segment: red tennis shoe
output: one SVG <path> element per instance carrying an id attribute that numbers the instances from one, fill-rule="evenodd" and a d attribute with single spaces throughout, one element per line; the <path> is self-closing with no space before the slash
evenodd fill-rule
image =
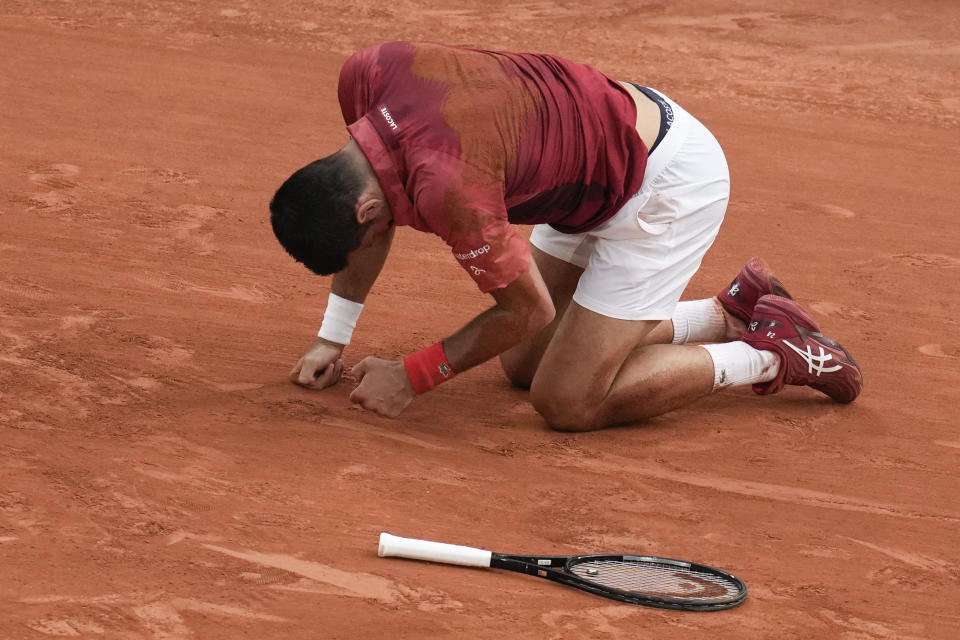
<path id="1" fill-rule="evenodd" d="M 846 403 L 852 402 L 861 392 L 863 383 L 861 370 L 849 352 L 839 344 L 821 333 L 818 323 L 793 300 L 774 295 L 765 295 L 759 299 L 742 340 L 757 349 L 773 351 L 781 357 L 781 366 L 776 378 L 770 382 L 754 384 L 753 388 L 756 393 L 763 395 L 779 392 L 785 385 L 809 386 L 825 394 L 837 402 Z"/>
<path id="2" fill-rule="evenodd" d="M 756 303 L 764 295 L 772 294 L 790 299 L 790 295 L 765 261 L 758 257 L 753 257 L 745 265 L 729 286 L 718 294 L 718 298 L 725 310 L 745 323 L 749 324 Z"/>

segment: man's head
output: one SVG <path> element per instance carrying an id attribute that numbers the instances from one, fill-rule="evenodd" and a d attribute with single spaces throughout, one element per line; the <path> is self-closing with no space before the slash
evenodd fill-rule
<path id="1" fill-rule="evenodd" d="M 330 275 L 347 267 L 349 253 L 368 243 L 372 228 L 379 229 L 390 212 L 375 176 L 353 141 L 337 153 L 309 164 L 291 175 L 276 192 L 270 204 L 272 227 L 277 238 L 290 255 L 318 275 Z"/>

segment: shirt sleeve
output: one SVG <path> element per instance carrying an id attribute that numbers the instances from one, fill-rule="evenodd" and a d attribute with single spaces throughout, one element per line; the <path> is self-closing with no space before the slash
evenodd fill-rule
<path id="1" fill-rule="evenodd" d="M 503 192 L 503 180 L 480 169 L 473 168 L 442 152 L 428 152 L 419 158 L 408 185 L 413 184 L 413 196 L 418 226 L 437 234 L 448 244 L 455 259 L 474 281 L 482 292 L 487 293 L 507 286 L 528 269 L 531 252 L 526 241 L 508 221 Z"/>

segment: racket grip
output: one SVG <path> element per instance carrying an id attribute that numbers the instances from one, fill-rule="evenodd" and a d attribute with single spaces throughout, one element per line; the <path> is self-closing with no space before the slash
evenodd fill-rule
<path id="1" fill-rule="evenodd" d="M 490 567 L 492 551 L 464 546 L 409 538 L 405 538 L 392 535 L 386 532 L 381 532 L 379 540 L 378 556 L 383 557 L 399 557 L 457 565 L 481 567 Z"/>

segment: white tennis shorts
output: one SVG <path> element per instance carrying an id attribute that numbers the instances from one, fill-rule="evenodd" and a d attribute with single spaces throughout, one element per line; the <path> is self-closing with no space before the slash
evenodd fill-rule
<path id="1" fill-rule="evenodd" d="M 535 226 L 530 237 L 531 244 L 550 255 L 585 269 L 572 299 L 581 306 L 608 317 L 632 320 L 660 320 L 670 318 L 683 292 L 717 235 L 725 213 L 730 193 L 729 170 L 721 147 L 707 128 L 673 101 L 663 96 L 673 109 L 674 121 L 648 160 L 641 188 L 613 217 L 594 229 L 580 234 L 564 234 L 545 224 Z"/>

